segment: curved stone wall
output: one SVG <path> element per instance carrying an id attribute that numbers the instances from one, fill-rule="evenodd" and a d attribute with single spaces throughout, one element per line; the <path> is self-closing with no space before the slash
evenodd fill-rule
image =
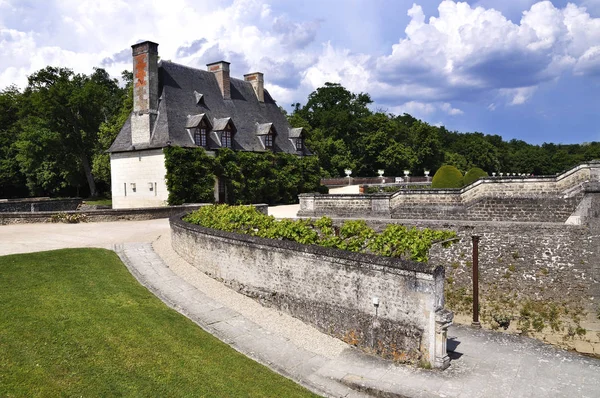
<path id="1" fill-rule="evenodd" d="M 288 241 L 267 239 L 225 232 L 196 226 L 182 221 L 180 215 L 170 218 L 173 249 L 195 267 L 232 288 L 269 306 L 274 307 L 313 325 L 322 331 L 356 346 L 366 351 L 399 361 L 420 361 L 442 369 L 448 365 L 446 350 L 446 328 L 451 324 L 452 314 L 444 309 L 444 267 L 403 260 L 350 252 L 312 245 L 303 245 Z"/>

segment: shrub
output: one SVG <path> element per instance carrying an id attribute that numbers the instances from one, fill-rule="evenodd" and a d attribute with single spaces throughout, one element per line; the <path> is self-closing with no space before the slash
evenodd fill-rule
<path id="1" fill-rule="evenodd" d="M 86 214 L 78 213 L 69 213 L 71 214 L 63 213 L 52 214 L 49 220 L 50 222 L 55 223 L 61 222 L 64 223 L 70 223 L 70 224 L 83 222 L 87 222 L 87 218 Z"/>
<path id="2" fill-rule="evenodd" d="M 448 165 L 444 165 L 438 169 L 434 176 L 432 180 L 432 188 L 461 188 L 463 185 L 463 175 L 456 167 Z"/>
<path id="3" fill-rule="evenodd" d="M 268 238 L 288 240 L 304 244 L 314 244 L 356 252 L 369 253 L 383 256 L 408 258 L 425 263 L 428 259 L 429 250 L 434 243 L 447 240 L 456 236 L 454 231 L 408 228 L 401 225 L 391 224 L 381 233 L 377 233 L 362 220 L 350 220 L 343 223 L 340 228 L 336 228 L 329 217 L 323 217 L 317 220 L 306 219 L 296 220 L 285 219 L 280 221 L 259 212 L 252 206 L 238 206 L 217 205 L 213 206 L 205 206 L 184 217 L 184 221 L 210 228 Z M 443 246 L 447 246 L 450 242 L 445 242 Z"/>
<path id="4" fill-rule="evenodd" d="M 474 182 L 483 177 L 487 177 L 488 173 L 481 169 L 482 168 L 473 167 L 465 174 L 464 179 L 464 186 L 469 185 Z"/>

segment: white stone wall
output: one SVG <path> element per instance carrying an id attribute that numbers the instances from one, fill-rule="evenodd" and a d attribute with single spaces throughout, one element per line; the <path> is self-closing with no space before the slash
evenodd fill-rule
<path id="1" fill-rule="evenodd" d="M 165 159 L 162 149 L 149 150 L 111 154 L 112 203 L 114 209 L 127 208 L 154 207 L 163 206 L 167 204 L 168 193 L 165 178 L 166 174 Z M 135 184 L 135 192 L 133 184 Z"/>

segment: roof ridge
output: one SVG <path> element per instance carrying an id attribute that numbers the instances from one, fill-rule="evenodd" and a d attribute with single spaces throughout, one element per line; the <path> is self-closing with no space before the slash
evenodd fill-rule
<path id="1" fill-rule="evenodd" d="M 192 70 L 197 71 L 213 74 L 213 72 L 195 67 L 190 66 L 177 63 L 170 60 L 163 60 L 161 59 L 158 66 L 161 67 L 163 63 L 165 63 L 170 64 L 174 66 Z M 230 81 L 232 80 L 236 80 L 240 82 L 251 84 L 252 83 L 247 82 L 246 80 L 235 77 L 230 76 Z"/>

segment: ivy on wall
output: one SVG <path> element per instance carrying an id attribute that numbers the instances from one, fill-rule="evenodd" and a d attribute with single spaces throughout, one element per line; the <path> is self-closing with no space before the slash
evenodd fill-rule
<path id="1" fill-rule="evenodd" d="M 306 192 L 323 192 L 327 188 L 320 186 L 320 168 L 316 157 L 300 157 L 285 153 L 270 153 L 236 152 L 226 148 L 218 150 L 215 157 L 208 156 L 203 148 L 192 148 L 170 147 L 165 149 L 165 161 L 167 172 L 167 187 L 169 191 L 168 201 L 171 206 L 186 203 L 213 202 L 215 177 L 221 179 L 227 187 L 227 203 L 234 204 L 266 203 L 271 204 L 284 204 L 297 202 L 297 195 Z"/>

